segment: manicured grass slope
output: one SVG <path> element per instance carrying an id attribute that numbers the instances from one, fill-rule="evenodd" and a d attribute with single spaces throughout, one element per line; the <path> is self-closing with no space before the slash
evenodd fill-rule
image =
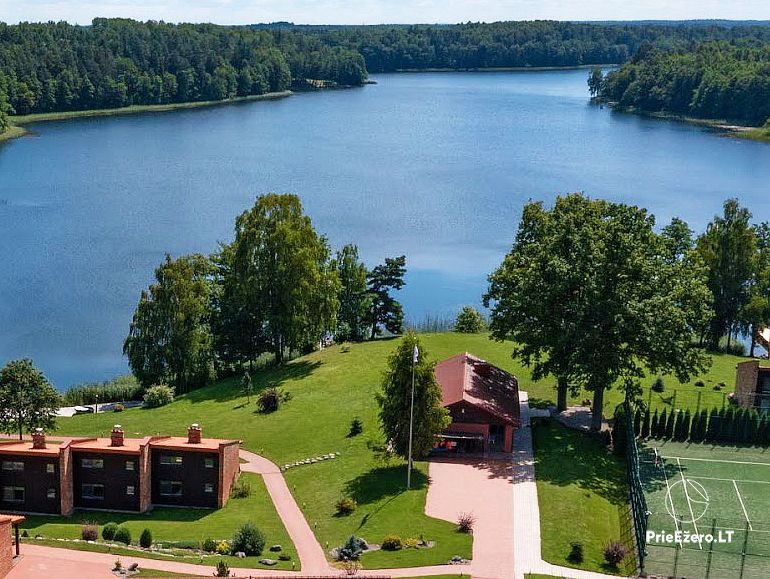
<path id="1" fill-rule="evenodd" d="M 284 367 L 262 371 L 254 375 L 255 388 L 277 385 L 292 393 L 292 399 L 273 415 L 257 414 L 254 396 L 249 405 L 239 390 L 239 378 L 229 379 L 178 398 L 173 404 L 156 410 L 136 409 L 117 414 L 84 415 L 59 420 L 59 433 L 70 435 L 108 435 L 113 423 L 122 423 L 129 437 L 156 434 L 183 434 L 190 423 L 201 422 L 205 436 L 242 438 L 244 447 L 264 455 L 280 465 L 330 452 L 342 452 L 338 459 L 288 470 L 285 476 L 300 505 L 323 546 L 335 547 L 352 533 L 378 544 L 386 534 L 397 533 L 403 538 L 420 536 L 437 541 L 437 546 L 430 550 L 367 553 L 362 560 L 367 567 L 445 563 L 453 555 L 471 557 L 471 537 L 455 533 L 452 524 L 424 517 L 425 485 L 404 493 L 405 475 L 401 461 L 386 465 L 376 459 L 369 445 L 381 442 L 375 397 L 388 355 L 397 343 L 393 340 L 380 340 L 342 348 L 337 346 L 297 359 Z M 486 334 L 472 335 L 446 333 L 420 335 L 425 352 L 436 361 L 467 350 L 519 376 L 521 387 L 536 401 L 555 400 L 552 380 L 533 383 L 528 371 L 510 358 L 511 344 L 491 342 Z M 736 357 L 718 357 L 708 379 L 732 384 Z M 334 502 L 345 494 L 355 497 L 360 507 L 349 517 L 334 516 Z M 350 422 L 357 415 L 364 421 L 364 432 L 355 438 L 347 438 Z M 605 413 L 609 414 L 622 397 L 618 391 L 611 391 L 606 397 Z M 418 463 L 423 481 L 428 467 Z"/>
<path id="2" fill-rule="evenodd" d="M 261 476 L 243 472 L 242 477 L 251 484 L 252 494 L 247 498 L 231 499 L 223 509 L 217 510 L 203 509 L 157 508 L 146 514 L 111 513 L 98 511 L 78 511 L 70 518 L 39 516 L 28 516 L 21 527 L 28 530 L 30 537 L 39 534 L 46 538 L 80 539 L 81 523 L 86 521 L 100 524 L 99 532 L 101 538 L 101 525 L 113 521 L 130 529 L 135 544 L 144 528 L 151 529 L 155 544 L 176 541 L 198 544 L 207 538 L 218 540 L 230 539 L 238 527 L 245 522 L 253 520 L 265 534 L 267 543 L 264 556 L 271 556 L 266 549 L 273 544 L 281 544 L 283 552 L 289 554 L 299 569 L 296 551 L 270 499 Z M 231 566 L 252 567 L 259 566 L 255 558 L 240 559 L 233 557 L 224 557 Z M 291 562 L 281 562 L 279 567 L 291 570 Z M 214 565 L 220 558 L 206 558 Z M 137 552 L 133 552 L 133 556 L 143 556 Z M 197 559 L 186 562 L 198 563 Z"/>
<path id="3" fill-rule="evenodd" d="M 604 563 L 602 548 L 611 541 L 622 540 L 622 528 L 627 528 L 627 489 L 625 483 L 625 468 L 621 461 L 609 453 L 601 443 L 592 437 L 552 422 L 538 425 L 533 430 L 535 453 L 535 469 L 541 520 L 542 556 L 545 561 L 562 566 L 567 566 L 605 573 L 619 573 Z M 584 563 L 575 566 L 567 560 L 573 541 L 584 545 Z"/>

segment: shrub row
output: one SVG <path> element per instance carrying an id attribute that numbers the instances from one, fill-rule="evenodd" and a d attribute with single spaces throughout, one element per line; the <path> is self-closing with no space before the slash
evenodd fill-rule
<path id="1" fill-rule="evenodd" d="M 761 445 L 770 444 L 770 416 L 766 412 L 761 414 L 754 409 L 729 407 L 720 409 L 704 410 L 694 413 L 689 411 L 673 410 L 669 412 L 665 409 L 659 414 L 657 408 L 654 413 L 637 409 L 634 418 L 634 428 L 637 437 L 679 441 L 737 443 Z"/>

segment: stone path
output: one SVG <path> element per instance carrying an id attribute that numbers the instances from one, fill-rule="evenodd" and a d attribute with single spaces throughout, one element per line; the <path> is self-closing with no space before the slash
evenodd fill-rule
<path id="1" fill-rule="evenodd" d="M 461 513 L 472 513 L 476 518 L 473 533 L 473 544 L 472 563 L 463 569 L 465 573 L 479 579 L 507 579 L 513 577 L 514 562 L 513 541 L 513 518 L 512 465 L 509 457 L 504 460 L 494 460 L 451 458 L 431 461 L 429 465 L 430 484 L 426 502 L 426 515 L 456 523 Z"/>
<path id="2" fill-rule="evenodd" d="M 534 456 L 530 423 L 530 412 L 527 392 L 520 392 L 520 407 L 522 428 L 516 432 L 513 465 L 513 486 L 514 516 L 513 520 L 515 561 L 514 559 L 515 579 L 523 579 L 525 573 L 536 573 L 571 579 L 610 579 L 614 576 L 562 567 L 543 561 L 541 557 L 541 537 L 539 507 L 535 479 Z"/>

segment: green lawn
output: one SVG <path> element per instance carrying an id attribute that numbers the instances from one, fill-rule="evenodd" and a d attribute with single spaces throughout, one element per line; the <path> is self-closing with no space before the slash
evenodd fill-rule
<path id="1" fill-rule="evenodd" d="M 605 573 L 621 573 L 604 564 L 603 549 L 608 542 L 621 540 L 624 534 L 622 529 L 628 528 L 627 494 L 624 463 L 606 451 L 604 445 L 592 437 L 551 422 L 538 424 L 534 429 L 535 467 L 541 523 L 542 556 L 545 561 L 558 565 Z M 585 559 L 581 565 L 575 565 L 567 560 L 573 542 L 583 543 Z"/>
<path id="2" fill-rule="evenodd" d="M 265 533 L 268 548 L 271 544 L 281 544 L 283 552 L 291 556 L 299 570 L 299 561 L 294 547 L 270 499 L 261 477 L 250 473 L 240 475 L 251 484 L 252 494 L 249 498 L 231 499 L 225 507 L 219 510 L 181 508 L 157 508 L 146 514 L 111 513 L 100 511 L 77 511 L 72 517 L 28 516 L 20 528 L 28 530 L 31 542 L 36 542 L 35 535 L 41 535 L 46 539 L 79 539 L 83 521 L 93 522 L 100 525 L 99 533 L 101 538 L 101 525 L 113 521 L 130 529 L 133 541 L 137 542 L 143 529 L 148 528 L 152 532 L 154 543 L 169 546 L 170 541 L 197 545 L 207 538 L 218 540 L 229 539 L 243 522 L 252 521 Z M 231 566 L 248 567 L 258 567 L 257 559 L 253 557 L 243 559 L 224 557 Z M 84 543 L 66 543 L 67 548 L 108 551 L 105 545 L 91 545 Z M 123 550 L 126 556 L 144 556 L 144 553 Z M 279 563 L 278 568 L 292 569 L 290 561 Z M 210 557 L 205 560 L 216 562 L 220 557 Z M 194 559 L 187 562 L 198 562 L 198 556 L 190 554 Z M 265 550 L 263 557 L 273 556 Z M 164 560 L 170 557 L 158 556 Z M 111 552 L 118 552 L 113 548 Z"/>
<path id="3" fill-rule="evenodd" d="M 394 553 L 376 552 L 363 556 L 365 567 L 413 566 L 444 563 L 454 555 L 471 558 L 471 538 L 455 532 L 454 525 L 424 516 L 426 464 L 418 463 L 418 486 L 407 493 L 404 488 L 405 475 L 402 461 L 386 464 L 376 458 L 370 445 L 382 443 L 374 398 L 389 354 L 397 342 L 388 339 L 343 347 L 335 346 L 293 361 L 282 368 L 264 370 L 254 374 L 254 388 L 277 385 L 292 393 L 292 399 L 273 415 L 257 414 L 253 396 L 250 406 L 239 390 L 239 378 L 231 378 L 178 398 L 173 404 L 159 409 L 135 409 L 116 414 L 83 415 L 58 420 L 60 434 L 108 436 L 113 423 L 121 422 L 128 436 L 183 433 L 191 422 L 201 423 L 205 436 L 240 438 L 245 448 L 261 454 L 281 465 L 321 454 L 341 452 L 340 458 L 288 470 L 285 478 L 323 546 L 335 547 L 352 534 L 363 536 L 368 542 L 379 543 L 385 535 L 395 533 L 404 538 L 422 536 L 437 543 L 432 550 L 405 550 Z M 492 342 L 486 334 L 474 335 L 445 333 L 420 335 L 425 350 L 431 358 L 439 360 L 467 350 L 517 375 L 521 386 L 536 404 L 556 400 L 552 380 L 533 383 L 529 371 L 510 358 L 511 344 Z M 705 380 L 733 385 L 736 357 L 719 356 Z M 359 508 L 349 517 L 335 517 L 334 502 L 346 494 L 356 498 Z M 350 422 L 356 416 L 362 417 L 364 432 L 355 438 L 347 438 Z M 606 397 L 605 413 L 609 415 L 622 396 L 613 389 Z M 696 393 L 696 387 L 687 385 L 682 388 Z"/>

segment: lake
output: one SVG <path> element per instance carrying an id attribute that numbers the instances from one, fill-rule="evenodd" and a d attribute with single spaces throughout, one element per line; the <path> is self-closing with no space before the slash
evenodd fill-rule
<path id="1" fill-rule="evenodd" d="M 234 218 L 264 192 L 297 192 L 318 230 L 326 234 L 334 247 L 356 242 L 369 265 L 402 253 L 407 255 L 408 283 L 399 296 L 410 320 L 432 315 L 453 315 L 462 304 L 479 304 L 488 276 L 512 243 L 523 203 L 530 199 L 550 201 L 558 194 L 575 191 L 648 207 L 662 222 L 681 215 L 698 231 L 718 212 L 725 197 L 736 196 L 753 211 L 756 221 L 769 219 L 770 145 L 723 137 L 705 128 L 623 114 L 589 104 L 586 85 L 587 70 L 541 72 L 396 74 L 376 76 L 378 84 L 356 89 L 296 95 L 286 99 L 157 114 L 73 120 L 33 126 L 34 135 L 0 145 L 0 361 L 30 356 L 59 388 L 81 381 L 102 380 L 128 371 L 121 349 L 141 289 L 148 285 L 164 253 L 212 252 L 220 241 L 231 241 Z"/>

